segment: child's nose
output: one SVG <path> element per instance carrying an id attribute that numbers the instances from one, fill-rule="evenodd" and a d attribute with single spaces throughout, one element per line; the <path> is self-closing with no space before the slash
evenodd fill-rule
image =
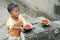
<path id="1" fill-rule="evenodd" d="M 19 14 L 19 12 L 16 13 Z"/>

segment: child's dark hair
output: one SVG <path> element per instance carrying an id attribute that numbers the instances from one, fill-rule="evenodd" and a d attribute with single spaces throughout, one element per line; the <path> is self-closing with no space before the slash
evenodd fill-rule
<path id="1" fill-rule="evenodd" d="M 8 12 L 10 12 L 13 8 L 18 7 L 18 5 L 14 3 L 10 3 L 7 7 Z"/>

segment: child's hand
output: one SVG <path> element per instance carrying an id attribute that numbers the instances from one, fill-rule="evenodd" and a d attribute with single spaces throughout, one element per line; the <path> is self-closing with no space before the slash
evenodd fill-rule
<path id="1" fill-rule="evenodd" d="M 15 24 L 14 24 L 13 28 L 16 29 L 20 29 L 21 31 L 25 31 L 22 29 L 24 28 L 20 26 L 22 26 L 22 21 L 19 21 Z"/>
<path id="2" fill-rule="evenodd" d="M 20 29 L 23 33 L 24 32 L 24 28 L 22 27 L 20 27 Z"/>

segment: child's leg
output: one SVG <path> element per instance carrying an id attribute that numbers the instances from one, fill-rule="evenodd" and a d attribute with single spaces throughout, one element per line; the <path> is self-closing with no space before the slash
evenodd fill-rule
<path id="1" fill-rule="evenodd" d="M 21 40 L 20 37 L 21 36 L 15 38 L 18 40 Z"/>

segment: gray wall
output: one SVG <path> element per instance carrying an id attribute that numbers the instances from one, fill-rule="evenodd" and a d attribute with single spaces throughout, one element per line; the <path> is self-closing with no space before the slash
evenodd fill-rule
<path id="1" fill-rule="evenodd" d="M 60 16 L 55 14 L 54 11 L 54 5 L 57 4 L 55 5 L 60 5 L 60 2 L 59 4 L 58 0 L 17 0 L 19 1 L 15 0 L 9 0 L 10 2 L 14 2 L 18 4 L 20 7 L 21 12 L 23 12 L 30 15 L 34 17 L 37 16 L 38 17 L 39 16 L 43 16 L 48 18 L 52 20 L 59 20 L 60 18 Z"/>
<path id="2" fill-rule="evenodd" d="M 52 18 L 57 18 L 58 20 L 58 14 L 57 16 L 54 12 L 54 4 L 59 5 L 60 5 L 60 2 L 59 4 L 58 0 L 18 0 L 21 1 L 28 6 L 33 10 L 37 11 L 37 10 L 41 11 L 45 13 L 49 16 L 54 17 Z"/>

